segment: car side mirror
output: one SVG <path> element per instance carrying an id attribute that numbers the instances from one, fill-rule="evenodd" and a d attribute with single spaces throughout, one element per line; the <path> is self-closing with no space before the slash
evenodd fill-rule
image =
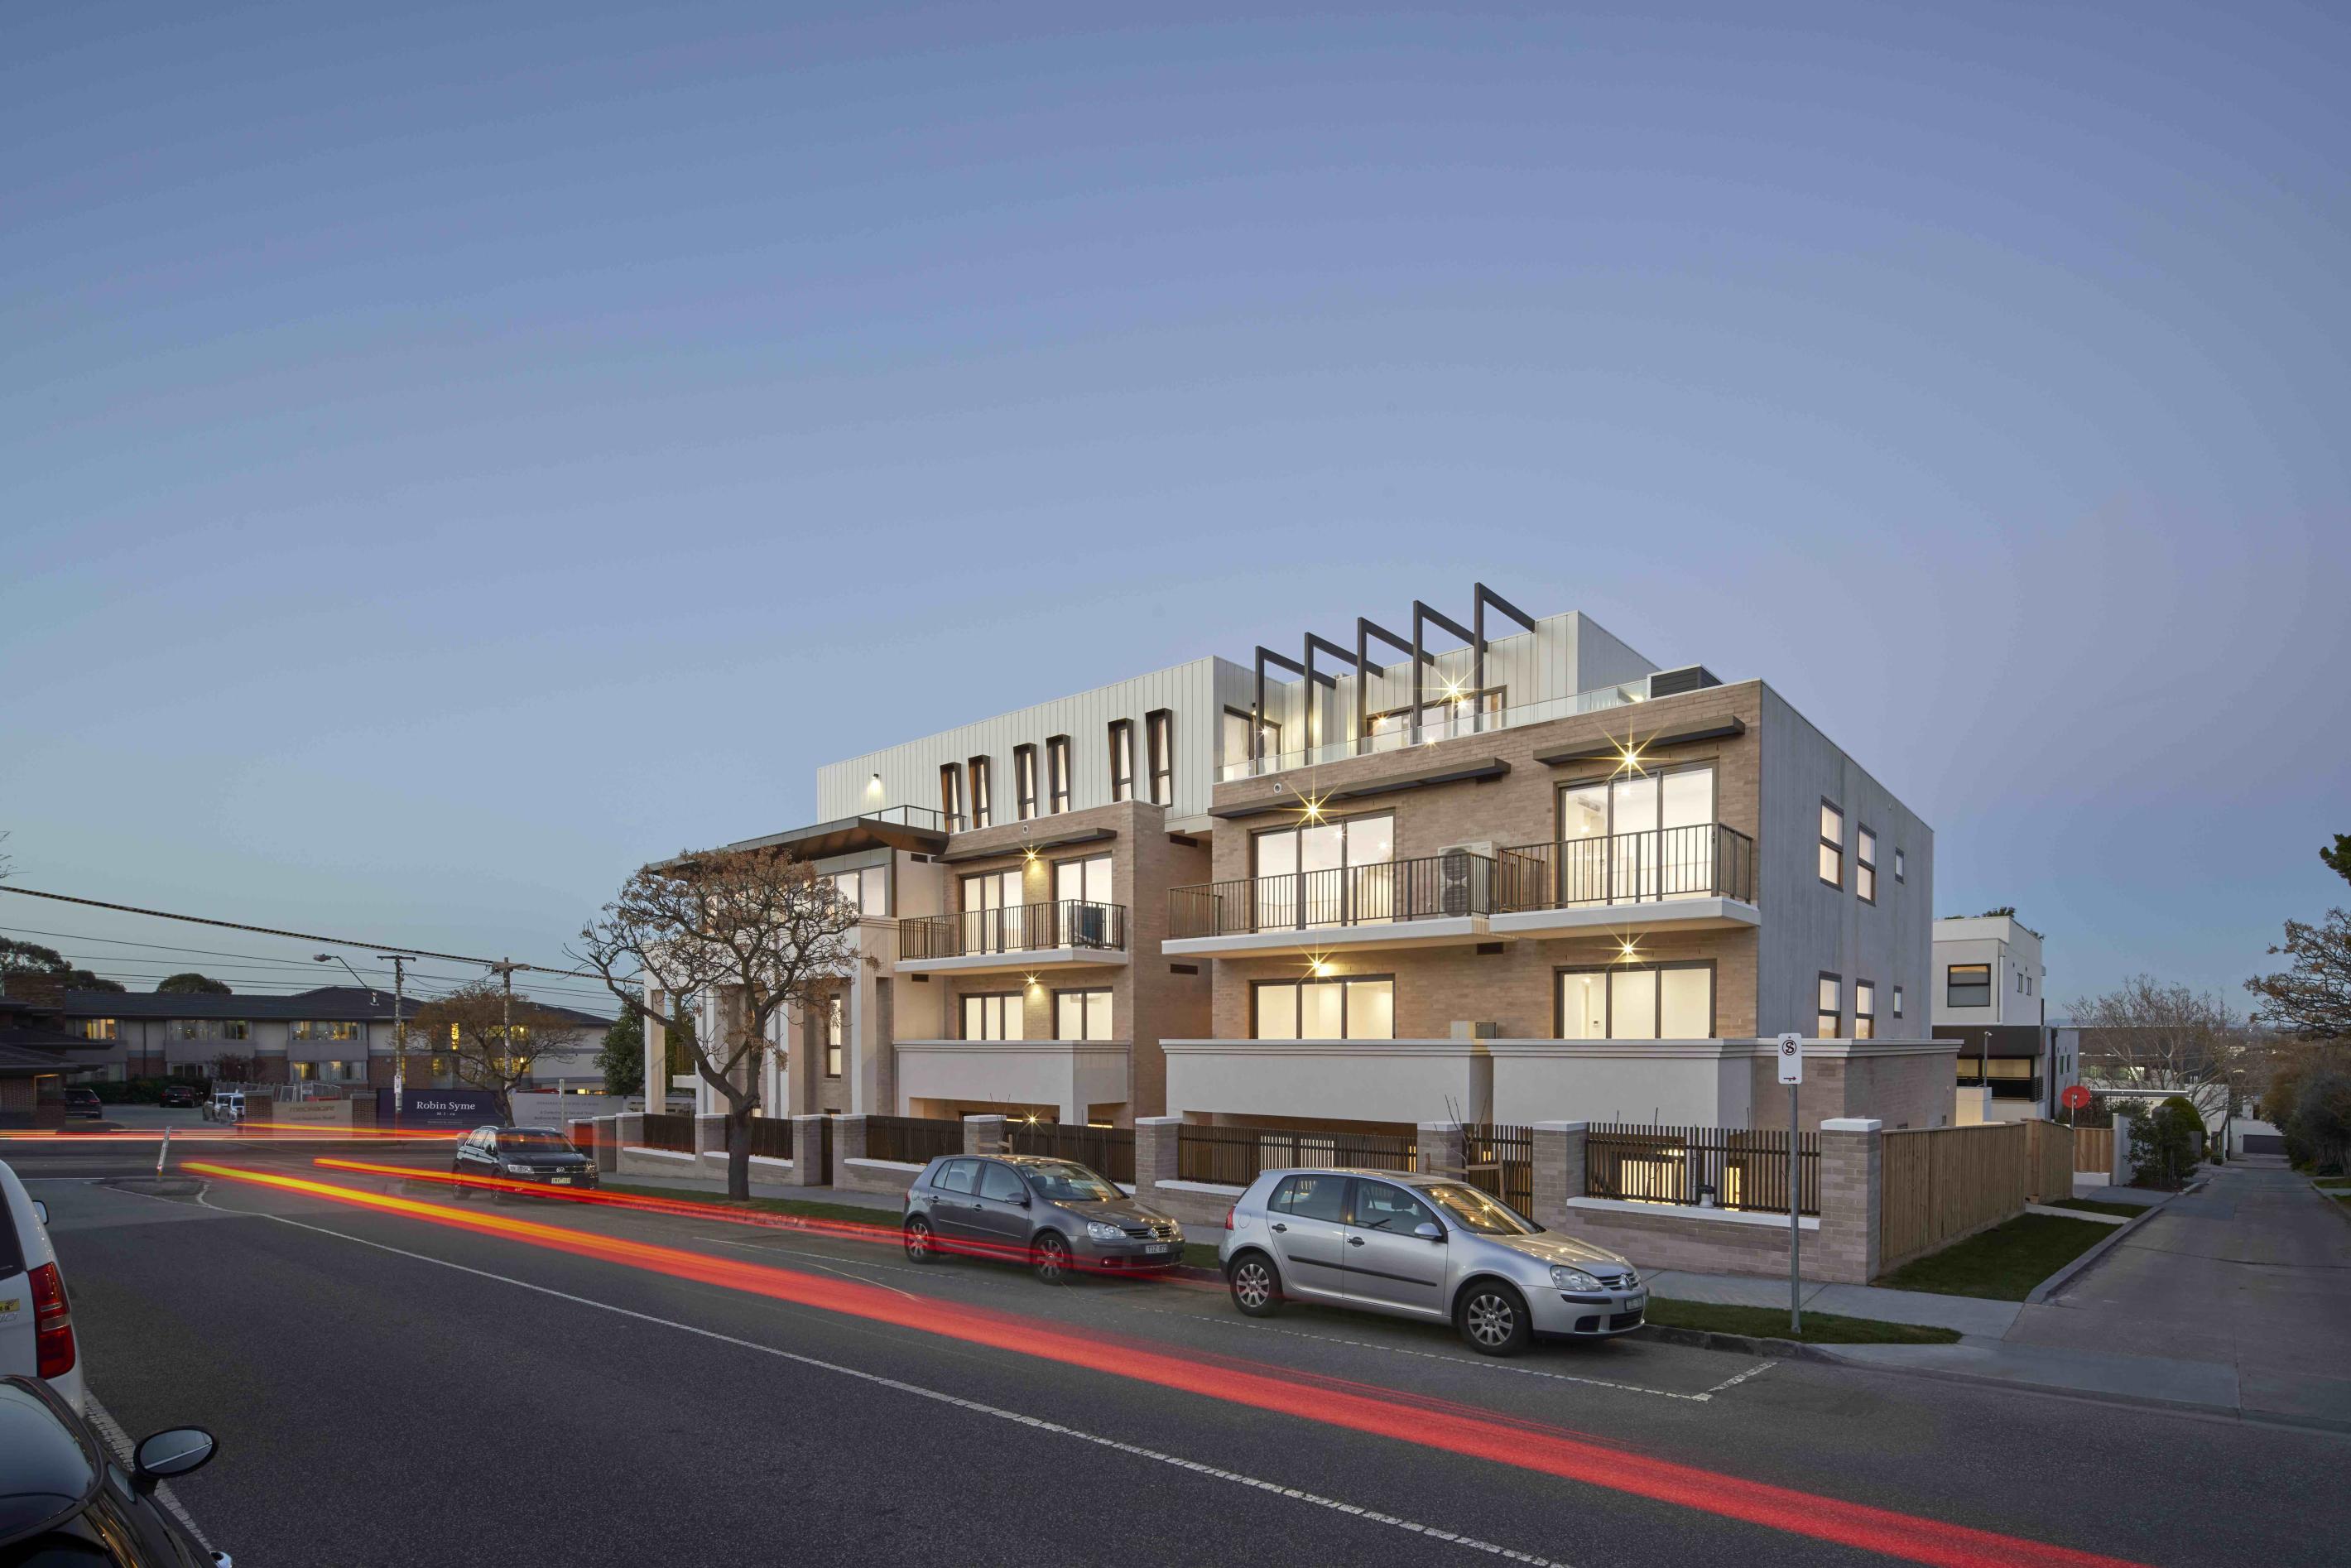
<path id="1" fill-rule="evenodd" d="M 37 1198 L 32 1200 L 33 1210 L 39 1223 L 46 1228 L 49 1221 L 49 1212 L 45 1201 Z"/>
<path id="2" fill-rule="evenodd" d="M 1445 1238 L 1445 1233 L 1440 1226 L 1432 1221 L 1423 1221 L 1415 1228 L 1414 1235 L 1423 1239 L 1442 1241 Z"/>
<path id="3" fill-rule="evenodd" d="M 214 1435 L 202 1427 L 172 1428 L 151 1435 L 140 1442 L 132 1454 L 138 1490 L 148 1491 L 163 1479 L 187 1475 L 202 1468 L 215 1455 L 217 1445 Z"/>
<path id="4" fill-rule="evenodd" d="M 1025 1189 L 1015 1196 L 1011 1201 L 1020 1207 L 1029 1207 L 1031 1199 L 1029 1195 Z"/>

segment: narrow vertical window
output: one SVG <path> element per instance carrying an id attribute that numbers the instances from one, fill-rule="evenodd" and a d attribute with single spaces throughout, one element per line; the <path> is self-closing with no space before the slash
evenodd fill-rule
<path id="1" fill-rule="evenodd" d="M 1821 881 L 1841 889 L 1843 885 L 1844 818 L 1840 808 L 1823 799 L 1821 805 L 1818 874 Z"/>
<path id="2" fill-rule="evenodd" d="M 842 998 L 837 995 L 829 999 L 826 1026 L 825 1074 L 829 1079 L 842 1076 L 845 1051 L 845 1020 Z"/>
<path id="3" fill-rule="evenodd" d="M 1823 972 L 1818 978 L 1818 998 L 1815 1034 L 1820 1039 L 1836 1039 L 1842 1034 L 1842 977 Z"/>
<path id="4" fill-rule="evenodd" d="M 965 825 L 963 804 L 963 769 L 961 764 L 946 763 L 940 768 L 940 808 L 947 831 L 960 831 Z"/>
<path id="5" fill-rule="evenodd" d="M 1892 1016 L 1897 1020 L 1903 1019 L 1905 1009 L 1904 988 L 1896 984 L 1892 989 Z"/>
<path id="6" fill-rule="evenodd" d="M 1071 800 L 1071 738 L 1065 735 L 1048 737 L 1047 744 L 1050 797 L 1049 812 L 1059 815 L 1070 810 Z"/>
<path id="7" fill-rule="evenodd" d="M 972 827 L 984 829 L 992 823 L 992 784 L 990 760 L 987 757 L 974 757 L 968 762 L 971 814 Z"/>
<path id="8" fill-rule="evenodd" d="M 1132 798 L 1134 775 L 1134 727 L 1132 719 L 1122 718 L 1110 722 L 1108 728 L 1108 745 L 1110 767 L 1111 800 L 1114 802 L 1124 801 Z"/>
<path id="9" fill-rule="evenodd" d="M 1039 799 L 1037 749 L 1033 744 L 1022 744 L 1014 748 L 1018 817 L 1021 821 L 1031 820 L 1039 814 Z"/>
<path id="10" fill-rule="evenodd" d="M 1857 1040 L 1874 1038 L 1875 1010 L 1875 986 L 1872 981 L 1859 980 L 1855 983 L 1854 996 L 1854 1025 L 1853 1037 Z"/>
<path id="11" fill-rule="evenodd" d="M 1855 839 L 1855 893 L 1863 901 L 1872 904 L 1876 902 L 1876 839 L 1874 831 L 1865 826 L 1857 826 Z"/>
<path id="12" fill-rule="evenodd" d="M 1172 804 L 1174 772 L 1174 715 L 1172 710 L 1159 709 L 1145 715 L 1149 766 L 1149 797 L 1153 803 L 1164 806 Z"/>

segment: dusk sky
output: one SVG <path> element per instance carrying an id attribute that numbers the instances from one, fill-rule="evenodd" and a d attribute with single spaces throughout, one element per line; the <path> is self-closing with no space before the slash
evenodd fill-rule
<path id="1" fill-rule="evenodd" d="M 1581 609 L 1655 660 L 1767 680 L 1934 827 L 1938 914 L 2011 904 L 2048 936 L 2052 1009 L 2141 970 L 2244 997 L 2281 923 L 2351 899 L 2314 852 L 2351 824 L 2351 486 L 2344 434 L 2351 346 L 2350 13 L 2339 5 L 1886 6 L 1469 7 L 1408 13 L 1080 6 L 13 6 L 0 34 L 0 819 L 18 885 L 356 937 L 545 961 L 646 857 L 810 821 L 819 763 L 1182 660 L 1407 619 L 1416 595 L 1461 614 L 1478 578 L 1538 615 Z M 308 947 L 0 897 L 0 926 L 308 959 Z M 144 950 L 36 936 L 107 970 Z"/>

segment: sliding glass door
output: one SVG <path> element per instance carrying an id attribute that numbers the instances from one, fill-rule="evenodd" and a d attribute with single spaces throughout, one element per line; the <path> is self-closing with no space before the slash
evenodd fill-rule
<path id="1" fill-rule="evenodd" d="M 1395 918 L 1396 904 L 1394 884 L 1394 818 L 1382 813 L 1265 831 L 1254 837 L 1258 928 L 1273 929 L 1349 924 Z"/>
<path id="2" fill-rule="evenodd" d="M 1556 894 L 1562 906 L 1699 896 L 1716 891 L 1714 769 L 1710 764 L 1562 787 Z"/>
<path id="3" fill-rule="evenodd" d="M 1019 932 L 1023 897 L 1021 873 L 1018 869 L 962 877 L 962 950 L 966 955 L 1016 950 L 1028 946 Z"/>

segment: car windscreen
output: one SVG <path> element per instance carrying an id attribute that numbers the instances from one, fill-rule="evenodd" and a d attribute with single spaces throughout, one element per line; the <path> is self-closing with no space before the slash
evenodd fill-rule
<path id="1" fill-rule="evenodd" d="M 503 1133 L 498 1135 L 496 1145 L 499 1153 L 568 1153 L 574 1152 L 568 1141 L 552 1132 L 526 1131 Z"/>
<path id="2" fill-rule="evenodd" d="M 1438 1184 L 1416 1188 L 1419 1195 L 1437 1206 L 1451 1221 L 1476 1234 L 1500 1236 L 1523 1236 L 1541 1233 L 1544 1228 L 1483 1191 L 1462 1185 Z"/>
<path id="3" fill-rule="evenodd" d="M 1125 1195 L 1092 1171 L 1073 1162 L 1057 1162 L 1021 1166 L 1035 1192 L 1050 1201 L 1113 1201 Z"/>

